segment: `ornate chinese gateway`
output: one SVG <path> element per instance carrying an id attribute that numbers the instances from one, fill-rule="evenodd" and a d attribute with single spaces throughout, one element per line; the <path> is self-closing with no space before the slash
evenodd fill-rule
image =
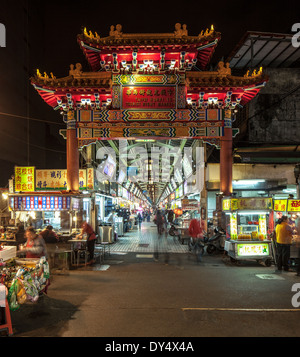
<path id="1" fill-rule="evenodd" d="M 243 77 L 232 76 L 228 63 L 219 62 L 216 71 L 207 71 L 208 64 L 221 37 L 220 33 L 215 31 L 213 27 L 195 36 L 189 36 L 186 25 L 176 24 L 174 33 L 127 34 L 122 32 L 122 25 L 111 26 L 108 37 L 102 37 L 85 29 L 77 38 L 80 46 L 91 68 L 91 72 L 84 72 L 80 63 L 70 65 L 69 74 L 63 78 L 57 78 L 52 74 L 41 74 L 39 70 L 31 80 L 32 84 L 47 104 L 64 112 L 67 126 L 67 150 L 68 188 L 76 191 L 78 184 L 71 173 L 78 174 L 78 154 L 76 149 L 100 140 L 151 138 L 158 139 L 181 138 L 190 138 L 212 140 L 221 148 L 221 167 L 222 175 L 221 190 L 227 195 L 231 189 L 232 137 L 231 111 L 246 104 L 256 95 L 267 80 L 261 69 L 250 74 L 246 73 Z"/>

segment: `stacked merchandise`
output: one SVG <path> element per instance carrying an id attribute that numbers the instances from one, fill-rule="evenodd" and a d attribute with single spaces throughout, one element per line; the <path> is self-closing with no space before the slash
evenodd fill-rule
<path id="1" fill-rule="evenodd" d="M 0 267 L 0 282 L 6 286 L 8 290 L 8 294 L 7 298 L 10 310 L 14 311 L 27 301 L 36 302 L 38 299 L 40 294 L 47 291 L 47 289 L 50 284 L 50 275 L 48 263 L 44 256 L 38 260 L 17 261 L 13 260 L 7 262 Z M 17 265 L 21 263 L 23 265 Z"/>

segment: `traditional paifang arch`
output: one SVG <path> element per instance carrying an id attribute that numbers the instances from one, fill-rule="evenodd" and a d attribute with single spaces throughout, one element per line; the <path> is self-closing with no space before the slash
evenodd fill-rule
<path id="1" fill-rule="evenodd" d="M 68 190 L 75 191 L 79 190 L 78 178 L 79 160 L 78 149 L 99 140 L 106 140 L 146 138 L 150 139 L 191 138 L 212 141 L 220 147 L 220 190 L 226 195 L 230 195 L 232 191 L 232 111 L 244 105 L 256 96 L 267 80 L 261 69 L 246 73 L 243 77 L 233 76 L 228 63 L 219 62 L 218 67 L 214 72 L 206 69 L 221 35 L 212 27 L 196 36 L 189 36 L 186 27 L 176 24 L 174 33 L 144 34 L 123 34 L 121 25 L 112 26 L 108 37 L 103 37 L 86 30 L 77 36 L 78 42 L 90 65 L 91 71 L 83 73 L 81 64 L 70 65 L 69 75 L 58 79 L 52 74 L 41 74 L 39 70 L 31 80 L 33 85 L 45 102 L 57 110 L 63 110 L 66 123 Z"/>

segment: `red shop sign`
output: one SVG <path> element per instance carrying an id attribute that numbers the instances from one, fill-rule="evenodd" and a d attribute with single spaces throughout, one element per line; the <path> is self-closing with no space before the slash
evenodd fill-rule
<path id="1" fill-rule="evenodd" d="M 135 86 L 133 87 L 122 87 L 122 108 L 125 109 L 176 109 L 176 86 L 153 86 L 149 87 L 141 86 Z"/>

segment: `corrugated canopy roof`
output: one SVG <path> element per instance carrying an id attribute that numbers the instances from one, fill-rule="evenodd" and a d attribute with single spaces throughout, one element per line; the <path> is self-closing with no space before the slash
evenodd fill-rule
<path id="1" fill-rule="evenodd" d="M 300 47 L 297 48 L 292 45 L 292 40 L 293 34 L 282 34 L 262 32 L 248 31 L 243 37 L 229 56 L 227 60 L 230 64 L 230 68 L 242 69 L 253 68 L 262 66 L 263 68 L 269 67 L 276 68 L 280 67 L 283 68 L 294 67 L 300 63 Z"/>
<path id="2" fill-rule="evenodd" d="M 151 159 L 151 147 L 155 146 L 158 147 L 168 147 L 169 149 L 176 148 L 180 149 L 181 154 L 185 147 L 193 147 L 194 145 L 199 146 L 199 140 L 195 139 L 171 139 L 169 140 L 155 140 L 152 142 L 141 142 L 134 140 L 127 140 L 127 150 L 129 155 L 130 153 L 131 158 L 128 158 L 127 165 L 130 166 L 135 166 L 139 155 L 135 148 L 143 147 L 148 153 L 148 159 Z M 162 180 L 154 180 L 151 184 L 147 181 L 137 181 L 136 184 L 143 191 L 148 191 L 146 196 L 150 197 L 153 203 L 157 203 L 158 199 L 159 199 L 169 183 Z M 119 151 L 119 145 L 118 141 L 112 140 L 104 140 L 96 143 L 96 145 L 108 147 L 112 147 L 116 153 L 117 162 L 121 159 Z M 156 171 L 156 178 L 161 172 L 163 165 L 169 165 L 170 163 L 160 156 L 158 163 L 152 163 L 152 171 Z M 173 163 L 170 167 L 170 175 L 172 175 L 175 163 L 179 156 Z M 149 192 L 149 185 L 153 187 L 153 191 Z"/>

